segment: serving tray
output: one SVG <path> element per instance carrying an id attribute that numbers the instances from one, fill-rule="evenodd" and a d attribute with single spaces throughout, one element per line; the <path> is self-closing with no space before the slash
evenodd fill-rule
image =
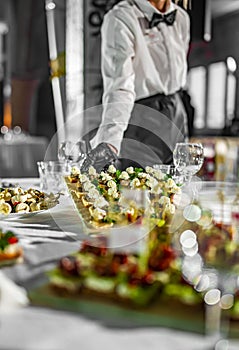
<path id="1" fill-rule="evenodd" d="M 64 178 L 68 192 L 72 200 L 74 206 L 82 222 L 83 228 L 85 234 L 92 234 L 101 233 L 106 231 L 113 225 L 110 225 L 106 223 L 97 225 L 97 223 L 91 221 L 91 215 L 90 215 L 88 207 L 83 204 L 81 197 L 78 197 L 77 193 L 79 193 L 79 190 L 77 186 L 77 183 L 71 182 L 70 181 L 68 176 L 64 177 Z"/>
<path id="2" fill-rule="evenodd" d="M 192 306 L 183 304 L 176 300 L 160 298 L 148 306 L 144 307 L 137 306 L 121 302 L 92 293 L 88 291 L 76 296 L 69 296 L 63 293 L 56 293 L 50 285 L 46 284 L 29 292 L 29 297 L 33 305 L 41 306 L 73 312 L 79 313 L 83 316 L 111 325 L 118 327 L 154 327 L 156 326 L 165 327 L 202 334 L 204 333 L 204 313 L 202 304 Z"/>
<path id="3" fill-rule="evenodd" d="M 162 296 L 146 307 L 138 306 L 121 302 L 89 291 L 83 292 L 79 295 L 71 296 L 63 292 L 58 294 L 48 283 L 34 289 L 30 290 L 28 295 L 32 305 L 44 307 L 77 313 L 89 319 L 102 323 L 106 326 L 122 327 L 126 328 L 139 327 L 164 327 L 173 329 L 183 331 L 201 334 L 206 334 L 205 329 L 205 312 L 203 304 L 189 305 L 183 303 L 176 299 Z M 239 317 L 238 316 L 230 319 L 229 338 L 239 338 Z M 214 327 L 211 323 L 209 327 Z"/>

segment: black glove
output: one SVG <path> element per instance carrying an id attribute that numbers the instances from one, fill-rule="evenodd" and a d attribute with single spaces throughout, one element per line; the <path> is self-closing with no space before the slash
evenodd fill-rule
<path id="1" fill-rule="evenodd" d="M 116 154 L 107 143 L 101 143 L 95 148 L 90 151 L 87 155 L 86 159 L 85 159 L 81 168 L 81 172 L 87 172 L 90 166 L 93 166 L 96 170 L 98 172 L 102 170 L 107 166 L 115 162 L 118 158 Z"/>

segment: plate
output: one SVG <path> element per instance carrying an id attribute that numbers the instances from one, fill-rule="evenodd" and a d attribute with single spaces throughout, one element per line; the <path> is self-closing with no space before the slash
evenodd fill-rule
<path id="1" fill-rule="evenodd" d="M 42 213 L 46 213 L 51 209 L 57 205 L 58 203 L 54 204 L 56 205 L 51 206 L 51 208 L 38 210 L 38 211 L 29 212 L 19 213 L 11 213 L 7 215 L 1 214 L 0 215 L 0 220 L 12 220 L 28 218 L 35 215 Z"/>

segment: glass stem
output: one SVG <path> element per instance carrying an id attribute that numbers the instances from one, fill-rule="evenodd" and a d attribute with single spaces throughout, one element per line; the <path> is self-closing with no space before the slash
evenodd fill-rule
<path id="1" fill-rule="evenodd" d="M 186 174 L 188 175 L 184 175 L 184 182 L 189 183 L 190 181 L 191 183 L 192 175 Z"/>

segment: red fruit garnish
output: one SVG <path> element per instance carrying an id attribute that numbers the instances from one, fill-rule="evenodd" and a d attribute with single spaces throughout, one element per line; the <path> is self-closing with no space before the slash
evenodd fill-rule
<path id="1" fill-rule="evenodd" d="M 134 221 L 133 220 L 132 214 L 131 213 L 127 213 L 127 220 L 130 222 Z"/>
<path id="2" fill-rule="evenodd" d="M 107 253 L 107 248 L 100 243 L 102 245 L 92 245 L 92 243 L 87 241 L 84 241 L 80 250 L 81 253 L 89 253 L 93 254 L 97 256 L 105 256 Z"/>
<path id="3" fill-rule="evenodd" d="M 66 256 L 61 259 L 59 263 L 59 266 L 62 271 L 67 273 L 71 275 L 78 275 L 78 267 L 80 270 L 80 266 L 77 261 L 75 257 L 71 256 Z"/>
<path id="4" fill-rule="evenodd" d="M 8 239 L 8 243 L 10 244 L 14 244 L 18 242 L 18 238 L 14 236 L 9 238 Z"/>
<path id="5" fill-rule="evenodd" d="M 119 265 L 122 264 L 126 264 L 128 262 L 128 258 L 127 254 L 123 253 L 115 253 L 113 256 L 113 262 L 115 262 L 119 264 Z"/>
<path id="6" fill-rule="evenodd" d="M 154 280 L 154 279 L 153 275 L 151 271 L 147 271 L 142 277 L 141 275 L 136 273 L 136 274 L 131 275 L 129 279 L 129 284 L 132 286 L 136 286 L 138 285 L 143 286 L 147 286 L 153 284 Z"/>
<path id="7" fill-rule="evenodd" d="M 147 284 L 152 284 L 154 281 L 154 276 L 152 272 L 151 271 L 147 271 L 143 278 L 143 281 Z"/>

